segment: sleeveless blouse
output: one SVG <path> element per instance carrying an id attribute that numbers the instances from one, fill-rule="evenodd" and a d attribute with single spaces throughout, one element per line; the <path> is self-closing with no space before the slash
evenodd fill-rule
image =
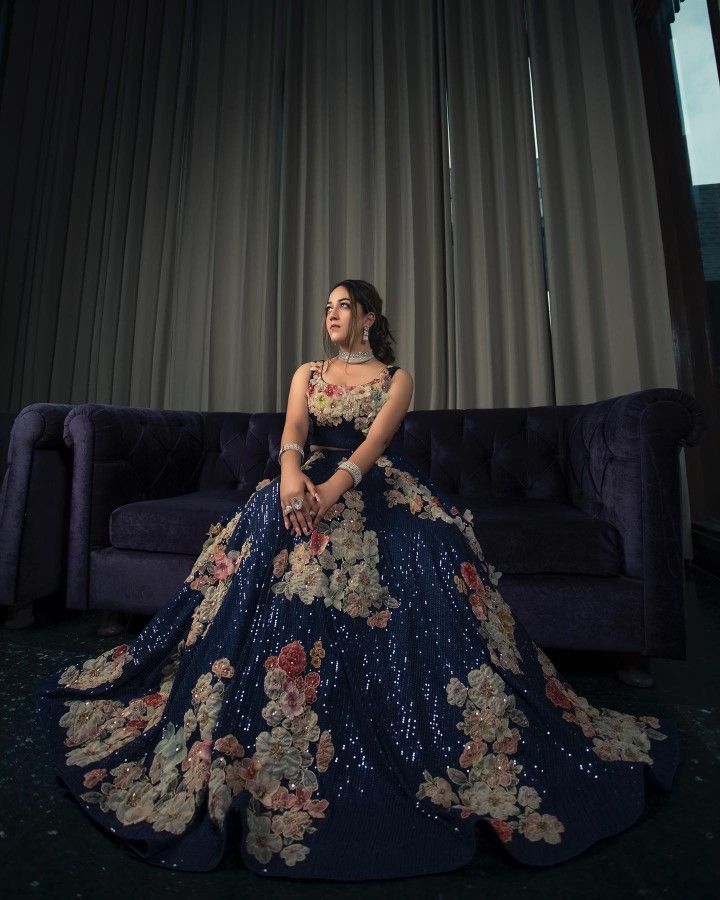
<path id="1" fill-rule="evenodd" d="M 306 391 L 310 424 L 309 432 L 310 443 L 352 450 L 356 450 L 366 436 L 375 417 L 386 401 L 394 373 L 400 367 L 393 365 L 389 366 L 376 377 L 362 384 L 347 387 L 326 382 L 321 375 L 322 361 L 313 361 L 311 365 L 311 372 Z"/>

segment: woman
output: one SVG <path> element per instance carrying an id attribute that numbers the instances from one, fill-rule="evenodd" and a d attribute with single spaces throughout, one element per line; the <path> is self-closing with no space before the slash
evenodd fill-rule
<path id="1" fill-rule="evenodd" d="M 476 826 L 489 827 L 512 856 L 525 863 L 545 866 L 572 857 L 596 841 L 631 826 L 643 810 L 645 777 L 669 791 L 678 759 L 677 734 L 671 723 L 595 707 L 560 680 L 551 662 L 517 623 L 497 588 L 500 575 L 483 557 L 468 511 L 461 513 L 437 485 L 388 445 L 408 409 L 414 385 L 410 374 L 393 364 L 392 339 L 376 288 L 364 281 L 342 281 L 330 292 L 325 308 L 324 340 L 338 351 L 329 361 L 302 364 L 292 379 L 281 446 L 281 477 L 261 482 L 245 505 L 215 524 L 184 585 L 135 640 L 47 678 L 39 690 L 39 708 L 61 777 L 89 815 L 154 865 L 199 871 L 214 868 L 223 854 L 230 815 L 240 819 L 243 861 L 255 873 L 303 878 L 360 879 L 417 875 L 460 868 L 474 856 Z M 308 460 L 302 452 L 311 424 L 314 440 Z"/>

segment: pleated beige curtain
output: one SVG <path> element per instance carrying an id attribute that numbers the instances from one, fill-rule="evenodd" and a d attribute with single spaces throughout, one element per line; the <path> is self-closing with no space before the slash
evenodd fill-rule
<path id="1" fill-rule="evenodd" d="M 461 407 L 496 407 L 542 405 L 554 403 L 551 345 L 543 259 L 523 0 L 449 0 L 444 4 L 448 110 L 451 154 L 453 245 L 450 301 L 454 323 L 451 405 Z"/>
<path id="2" fill-rule="evenodd" d="M 413 371 L 416 386 L 415 407 L 445 406 L 448 394 L 447 360 L 450 347 L 445 318 L 445 200 L 450 186 L 443 156 L 442 84 L 439 66 L 434 3 L 342 0 L 291 5 L 286 69 L 278 269 L 279 297 L 303 302 L 285 310 L 279 325 L 278 409 L 286 402 L 286 386 L 295 364 L 321 354 L 322 312 L 329 287 L 344 277 L 359 277 L 375 282 L 386 301 L 385 311 L 397 340 L 397 362 Z"/>
<path id="3" fill-rule="evenodd" d="M 9 59 L 2 111 L 3 123 L 27 122 L 3 148 L 1 177 L 15 199 L 3 205 L 0 227 L 8 245 L 2 263 L 2 404 L 13 409 L 37 399 L 126 403 L 164 407 L 261 410 L 284 409 L 290 375 L 299 362 L 322 354 L 321 312 L 327 289 L 341 277 L 366 277 L 379 285 L 397 342 L 397 361 L 415 374 L 415 409 L 549 401 L 546 337 L 538 263 L 537 202 L 532 190 L 528 87 L 523 81 L 522 4 L 465 4 L 447 0 L 347 0 L 307 3 L 261 0 L 170 3 L 120 0 L 102 10 L 88 0 L 70 6 L 49 0 L 19 5 L 10 46 L 34 48 L 27 60 Z M 453 173 L 452 228 L 448 114 L 458 135 Z M 494 52 L 475 47 L 459 24 L 463 15 L 472 21 L 471 33 Z M 518 166 L 511 192 L 500 184 Z"/>
<path id="4" fill-rule="evenodd" d="M 427 360 L 448 360 L 449 342 L 445 328 L 445 201 L 449 181 L 443 158 L 442 98 L 433 2 L 333 2 L 254 4 L 250 10 L 218 1 L 201 5 L 200 50 L 187 167 L 171 365 L 164 405 L 255 410 L 284 409 L 291 374 L 300 362 L 322 355 L 322 312 L 329 287 L 344 277 L 361 277 L 375 282 L 386 299 L 386 311 L 398 340 L 397 361 L 413 370 L 423 406 L 447 403 L 447 365 L 428 365 Z"/>
<path id="5" fill-rule="evenodd" d="M 193 3 L 116 2 L 110 6 L 82 0 L 70 4 L 45 0 L 15 4 L 0 116 L 0 404 L 11 411 L 38 400 L 76 401 L 151 402 L 153 380 L 162 382 L 166 372 L 169 286 L 174 278 L 177 199 L 181 190 L 183 115 L 189 73 Z"/>
<path id="6" fill-rule="evenodd" d="M 303 302 L 302 295 L 281 296 L 278 290 L 277 269 L 284 66 L 287 30 L 287 3 L 259 0 L 243 3 L 208 0 L 198 4 L 190 110 L 187 125 L 185 164 L 178 218 L 177 255 L 173 283 L 168 285 L 167 304 L 172 311 L 164 338 L 170 354 L 163 382 L 157 384 L 153 403 L 166 408 L 270 410 L 283 408 L 277 404 L 277 334 L 283 315 L 293 315 Z"/>
<path id="7" fill-rule="evenodd" d="M 546 234 L 553 357 L 557 404 L 584 403 L 654 386 L 677 387 L 665 268 L 636 40 L 630 5 L 626 0 L 534 0 L 527 5 Z"/>
<path id="8" fill-rule="evenodd" d="M 539 131 L 552 319 L 548 314 L 541 251 L 523 3 L 519 0 L 317 0 L 303 3 L 286 0 L 116 0 L 111 4 L 30 0 L 16 5 L 0 117 L 0 404 L 10 410 L 36 400 L 86 401 L 208 409 L 283 410 L 293 368 L 322 353 L 321 311 L 327 289 L 343 276 L 367 277 L 379 286 L 398 345 L 396 361 L 415 374 L 415 409 L 584 402 L 674 380 L 666 289 L 632 23 L 624 2 L 528 3 Z"/>

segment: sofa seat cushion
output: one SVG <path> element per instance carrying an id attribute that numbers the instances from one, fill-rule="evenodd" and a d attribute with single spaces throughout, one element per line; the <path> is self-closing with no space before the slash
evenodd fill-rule
<path id="1" fill-rule="evenodd" d="M 503 573 L 514 574 L 564 573 L 595 575 L 619 575 L 621 570 L 621 552 L 619 535 L 611 524 L 594 518 L 573 506 L 553 501 L 522 499 L 490 499 L 455 495 L 451 498 L 461 511 L 468 508 L 473 512 L 475 531 L 487 561 Z M 209 529 L 224 514 L 244 505 L 251 492 L 219 487 L 160 500 L 140 501 L 120 507 L 113 512 L 110 521 L 110 537 L 112 546 L 119 549 L 199 555 Z"/>
<path id="2" fill-rule="evenodd" d="M 555 501 L 527 499 L 492 499 L 457 495 L 452 498 L 462 513 L 467 507 L 473 512 L 475 532 L 487 561 L 502 573 L 515 574 L 564 573 L 616 576 L 621 573 L 621 541 L 617 531 L 610 523 L 594 518 L 575 506 Z"/>
<path id="3" fill-rule="evenodd" d="M 231 488 L 215 488 L 159 500 L 141 501 L 124 505 L 114 510 L 110 519 L 110 539 L 112 546 L 118 549 L 163 552 L 198 556 L 211 526 L 219 520 L 222 515 L 244 505 L 252 491 L 241 491 Z"/>

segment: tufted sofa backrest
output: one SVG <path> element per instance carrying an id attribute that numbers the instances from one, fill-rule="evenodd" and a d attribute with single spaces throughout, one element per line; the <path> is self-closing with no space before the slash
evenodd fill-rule
<path id="1" fill-rule="evenodd" d="M 203 457 L 197 485 L 198 489 L 221 487 L 229 487 L 236 488 L 242 480 L 244 471 L 248 464 L 248 454 L 247 449 L 249 428 L 253 417 L 251 413 L 209 412 L 201 413 L 203 436 Z"/>
<path id="2" fill-rule="evenodd" d="M 277 459 L 285 417 L 285 413 L 213 413 L 207 412 L 203 414 L 205 443 L 204 461 L 197 488 L 232 487 L 240 490 L 253 489 L 260 480 L 280 474 L 280 469 Z"/>
<path id="3" fill-rule="evenodd" d="M 277 458 L 285 418 L 283 413 L 161 411 L 91 405 L 74 409 L 69 418 L 77 431 L 84 420 L 91 417 L 95 426 L 85 435 L 93 444 L 94 489 L 112 509 L 117 502 L 160 498 L 194 491 L 221 487 L 250 490 L 260 481 L 280 474 Z M 475 498 L 525 498 L 572 502 L 573 462 L 566 459 L 569 445 L 577 456 L 577 439 L 569 440 L 575 406 L 529 408 L 409 411 L 389 447 L 403 453 L 449 494 Z"/>
<path id="4" fill-rule="evenodd" d="M 568 416 L 565 408 L 549 407 L 537 407 L 528 409 L 488 409 L 413 411 L 406 415 L 402 429 L 403 451 L 410 460 L 427 473 L 444 491 L 466 497 L 507 498 L 526 498 L 567 501 L 564 449 L 564 438 Z"/>
<path id="5" fill-rule="evenodd" d="M 403 453 L 449 493 L 472 497 L 529 498 L 568 502 L 565 453 L 566 432 L 573 407 L 536 407 L 529 409 L 490 409 L 411 411 L 407 415 L 389 447 Z M 284 421 L 284 413 L 219 413 L 202 413 L 204 437 L 204 457 L 197 487 L 201 489 L 219 487 L 253 488 L 260 480 L 277 475 L 280 471 L 277 458 Z"/>

